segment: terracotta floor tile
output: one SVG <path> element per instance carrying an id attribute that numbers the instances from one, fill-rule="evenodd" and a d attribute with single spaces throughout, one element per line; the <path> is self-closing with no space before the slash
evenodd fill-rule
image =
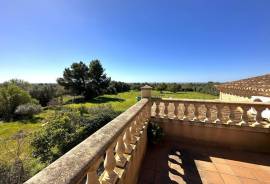
<path id="1" fill-rule="evenodd" d="M 246 178 L 239 177 L 240 180 L 242 184 L 261 184 L 258 180 Z"/>
<path id="2" fill-rule="evenodd" d="M 251 170 L 252 169 L 237 166 L 233 165 L 230 166 L 232 170 L 236 176 L 243 177 L 247 178 L 256 179 L 256 178 Z"/>
<path id="3" fill-rule="evenodd" d="M 245 163 L 237 160 L 226 159 L 226 163 L 229 165 L 243 167 L 245 167 Z"/>
<path id="4" fill-rule="evenodd" d="M 225 184 L 241 184 L 241 183 L 238 177 L 231 175 L 225 174 L 221 174 L 221 176 Z"/>
<path id="5" fill-rule="evenodd" d="M 258 168 L 262 169 L 270 173 L 270 166 L 258 165 Z"/>
<path id="6" fill-rule="evenodd" d="M 235 175 L 234 174 L 234 173 L 229 165 L 225 164 L 217 163 L 213 164 L 215 165 L 218 171 L 219 172 L 225 174 Z"/>
<path id="7" fill-rule="evenodd" d="M 139 184 L 175 184 L 179 183 L 196 184 L 222 184 L 226 183 L 231 184 L 237 183 L 246 184 L 270 184 L 270 156 L 266 154 L 261 154 L 239 151 L 226 150 L 224 149 L 210 147 L 200 147 L 195 144 L 197 143 L 184 144 L 177 142 L 173 142 L 164 141 L 159 146 L 147 147 L 147 152 L 145 156 L 141 167 L 139 179 Z"/>
<path id="8" fill-rule="evenodd" d="M 266 182 L 270 183 L 270 172 L 266 171 L 268 170 L 261 169 L 257 168 L 259 169 L 253 169 L 252 171 L 255 176 L 257 179 L 258 180 L 262 182 Z"/>
<path id="9" fill-rule="evenodd" d="M 225 164 L 226 162 L 226 160 L 222 158 L 216 157 L 210 157 L 211 161 L 214 163 L 218 163 Z"/>
<path id="10" fill-rule="evenodd" d="M 202 177 L 203 183 L 206 184 L 224 184 L 224 183 L 219 173 L 210 171 L 200 171 L 200 173 Z"/>
<path id="11" fill-rule="evenodd" d="M 195 163 L 199 171 L 200 170 L 214 171 L 218 171 L 217 170 L 215 166 L 212 162 L 197 160 L 196 159 Z"/>

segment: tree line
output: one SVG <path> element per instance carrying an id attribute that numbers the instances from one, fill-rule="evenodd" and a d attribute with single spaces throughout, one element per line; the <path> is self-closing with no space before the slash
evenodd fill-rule
<path id="1" fill-rule="evenodd" d="M 43 107 L 63 105 L 63 95 L 83 96 L 85 100 L 89 100 L 104 94 L 116 94 L 120 92 L 130 91 L 130 85 L 123 82 L 113 81 L 107 75 L 99 60 L 93 60 L 87 65 L 82 62 L 74 63 L 63 71 L 63 77 L 57 79 L 57 84 L 47 84 L 43 83 L 39 84 L 31 84 L 28 82 L 18 79 L 12 79 L 4 83 L 0 84 L 0 120 L 8 121 L 16 119 L 32 118 L 32 116 L 42 111 Z"/>
<path id="2" fill-rule="evenodd" d="M 161 92 L 162 93 L 166 91 L 168 91 L 173 93 L 180 92 L 199 92 L 214 95 L 218 96 L 219 95 L 219 91 L 216 89 L 215 85 L 217 85 L 221 83 L 213 82 L 208 82 L 206 83 L 129 83 L 130 87 L 130 89 L 135 90 L 140 90 L 140 87 L 144 85 L 149 85 L 154 88 L 153 89 Z"/>

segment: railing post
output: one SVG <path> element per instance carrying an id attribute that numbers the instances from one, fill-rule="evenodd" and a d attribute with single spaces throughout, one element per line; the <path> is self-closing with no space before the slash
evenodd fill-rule
<path id="1" fill-rule="evenodd" d="M 152 87 L 148 85 L 144 85 L 146 86 L 141 87 L 141 98 L 151 98 L 151 93 Z"/>

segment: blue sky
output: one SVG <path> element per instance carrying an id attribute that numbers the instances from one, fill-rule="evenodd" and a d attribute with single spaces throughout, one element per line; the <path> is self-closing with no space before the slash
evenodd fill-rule
<path id="1" fill-rule="evenodd" d="M 61 76 L 64 68 L 69 66 L 72 62 L 81 61 L 88 62 L 93 59 L 100 59 L 108 74 L 112 79 L 130 82 L 155 82 L 183 82 L 228 81 L 269 73 L 270 68 L 270 0 L 152 0 L 19 0 L 0 0 L 0 82 L 13 78 L 18 78 L 33 82 L 55 82 L 56 78 Z"/>

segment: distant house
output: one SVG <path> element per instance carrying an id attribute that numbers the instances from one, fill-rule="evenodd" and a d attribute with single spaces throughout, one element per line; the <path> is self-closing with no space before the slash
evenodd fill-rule
<path id="1" fill-rule="evenodd" d="M 270 102 L 270 74 L 269 74 L 261 76 L 255 77 L 254 77 L 236 81 L 230 82 L 216 86 L 217 88 L 220 92 L 220 100 L 225 101 L 237 101 L 237 102 L 241 101 L 246 102 Z"/>

